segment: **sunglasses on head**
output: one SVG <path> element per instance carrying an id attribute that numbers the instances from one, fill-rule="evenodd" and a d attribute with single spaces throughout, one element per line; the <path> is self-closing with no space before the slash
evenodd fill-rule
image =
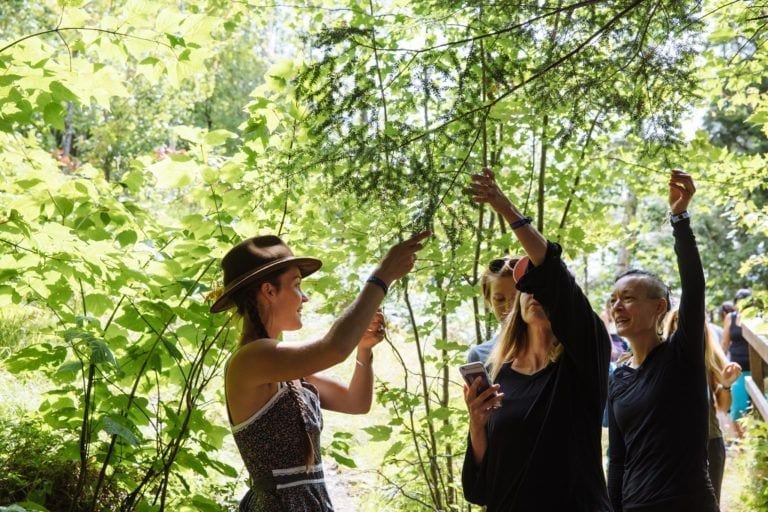
<path id="1" fill-rule="evenodd" d="M 488 268 L 491 272 L 496 273 L 500 273 L 506 264 L 512 269 L 518 261 L 518 259 L 509 258 L 508 256 L 504 258 L 494 259 L 488 264 Z"/>

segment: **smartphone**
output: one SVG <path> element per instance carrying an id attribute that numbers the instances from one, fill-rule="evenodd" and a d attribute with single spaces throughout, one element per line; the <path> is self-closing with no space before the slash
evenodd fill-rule
<path id="1" fill-rule="evenodd" d="M 467 385 L 470 387 L 476 378 L 482 379 L 479 384 L 477 393 L 480 394 L 491 386 L 490 378 L 484 365 L 480 362 L 470 362 L 459 367 L 460 372 Z"/>

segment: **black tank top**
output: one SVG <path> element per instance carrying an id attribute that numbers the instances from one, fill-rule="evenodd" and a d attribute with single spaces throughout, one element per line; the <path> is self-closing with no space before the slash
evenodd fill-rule
<path id="1" fill-rule="evenodd" d="M 731 340 L 729 352 L 730 352 L 730 360 L 739 364 L 743 371 L 750 371 L 749 360 L 749 344 L 743 336 L 742 329 L 738 322 L 739 318 L 737 312 L 730 313 L 731 321 L 729 331 Z"/>

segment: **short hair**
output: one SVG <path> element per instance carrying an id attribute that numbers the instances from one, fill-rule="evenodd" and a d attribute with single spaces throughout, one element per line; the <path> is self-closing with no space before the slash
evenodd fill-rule
<path id="1" fill-rule="evenodd" d="M 742 288 L 737 291 L 734 297 L 734 303 L 741 300 L 748 298 L 752 296 L 752 292 L 751 289 L 746 288 Z"/>
<path id="2" fill-rule="evenodd" d="M 630 269 L 621 273 L 614 279 L 614 283 L 625 277 L 636 277 L 642 279 L 648 291 L 652 298 L 663 298 L 666 302 L 666 312 L 671 311 L 671 304 L 669 288 L 658 276 L 650 272 L 638 269 Z"/>

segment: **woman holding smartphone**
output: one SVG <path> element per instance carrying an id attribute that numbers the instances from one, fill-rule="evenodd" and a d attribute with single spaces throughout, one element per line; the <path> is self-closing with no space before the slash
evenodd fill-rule
<path id="1" fill-rule="evenodd" d="M 470 417 L 469 441 L 465 456 L 462 477 L 464 495 L 468 501 L 486 506 L 489 512 L 535 511 L 608 512 L 610 508 L 602 467 L 601 426 L 606 396 L 611 343 L 603 322 L 595 312 L 560 258 L 561 247 L 545 239 L 500 190 L 491 171 L 486 169 L 482 174 L 473 176 L 471 186 L 475 202 L 487 203 L 509 223 L 527 255 L 514 269 L 519 292 L 488 361 L 494 385 L 479 394 L 480 379 L 465 387 L 464 394 Z"/>

